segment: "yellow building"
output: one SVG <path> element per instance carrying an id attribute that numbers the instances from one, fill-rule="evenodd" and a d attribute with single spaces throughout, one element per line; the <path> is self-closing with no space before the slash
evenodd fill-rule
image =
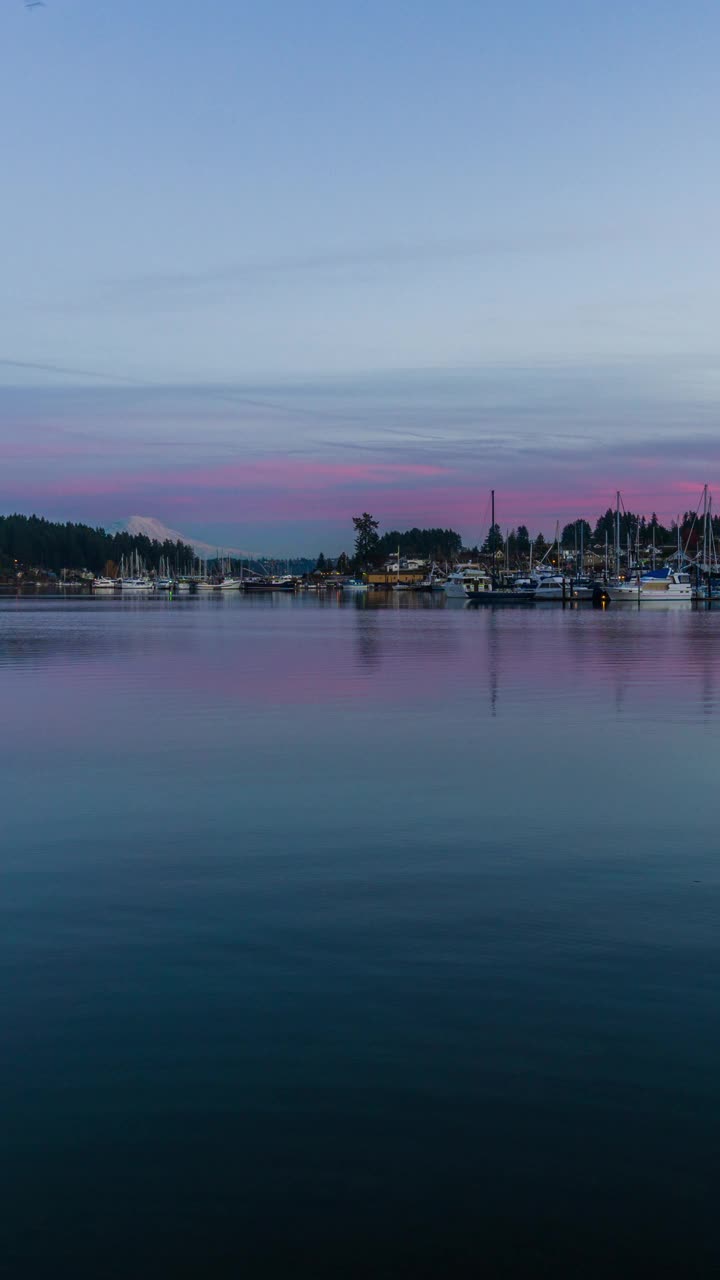
<path id="1" fill-rule="evenodd" d="M 409 585 L 422 581 L 427 576 L 427 568 L 421 568 L 405 569 L 401 568 L 399 572 L 395 569 L 383 569 L 371 571 L 364 575 L 369 586 L 390 588 L 398 583 Z"/>

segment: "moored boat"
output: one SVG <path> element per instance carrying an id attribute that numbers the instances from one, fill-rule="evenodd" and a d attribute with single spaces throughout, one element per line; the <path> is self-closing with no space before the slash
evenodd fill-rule
<path id="1" fill-rule="evenodd" d="M 459 567 L 447 577 L 443 588 L 447 597 L 466 599 L 471 593 L 475 595 L 482 592 L 488 592 L 492 590 L 492 582 L 489 575 L 484 569 L 477 566 L 465 565 Z"/>
<path id="2" fill-rule="evenodd" d="M 614 603 L 649 603 L 658 602 L 667 603 L 676 601 L 691 602 L 693 595 L 692 581 L 689 573 L 666 568 L 654 571 L 640 572 L 624 581 L 611 583 L 609 587 L 610 600 Z"/>

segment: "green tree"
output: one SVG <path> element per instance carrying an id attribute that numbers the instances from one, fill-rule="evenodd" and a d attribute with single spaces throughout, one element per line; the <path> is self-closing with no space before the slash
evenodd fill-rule
<path id="1" fill-rule="evenodd" d="M 380 538 L 377 548 L 378 558 L 386 559 L 391 555 L 396 555 L 399 546 L 402 556 L 416 557 L 436 561 L 451 561 L 459 555 L 462 544 L 461 536 L 451 529 L 433 528 L 424 529 L 414 528 L 404 532 L 390 531 Z"/>
<path id="2" fill-rule="evenodd" d="M 380 523 L 365 511 L 361 516 L 352 518 L 355 531 L 355 555 L 357 563 L 361 566 L 371 562 L 375 559 L 380 540 L 377 531 Z"/>
<path id="3" fill-rule="evenodd" d="M 563 548 L 570 550 L 574 550 L 576 546 L 579 548 L 582 540 L 586 549 L 590 546 L 593 532 L 588 521 L 584 519 L 578 519 L 570 523 L 565 525 L 562 532 L 561 539 L 561 544 Z"/>
<path id="4" fill-rule="evenodd" d="M 492 555 L 496 554 L 504 549 L 504 541 L 500 527 L 497 523 L 490 527 L 487 537 L 482 547 L 482 553 L 486 555 Z"/>
<path id="5" fill-rule="evenodd" d="M 326 560 L 324 554 L 321 552 L 318 557 L 316 562 L 315 571 L 319 573 L 322 573 L 326 572 Z"/>
<path id="6" fill-rule="evenodd" d="M 521 557 L 528 557 L 530 548 L 530 538 L 528 528 L 523 525 L 519 525 L 516 532 L 516 548 L 517 554 Z"/>

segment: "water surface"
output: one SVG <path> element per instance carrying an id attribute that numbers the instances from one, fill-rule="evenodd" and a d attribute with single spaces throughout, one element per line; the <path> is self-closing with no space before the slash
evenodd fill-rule
<path id="1" fill-rule="evenodd" d="M 222 598 L 165 601 L 5 599 L 0 602 L 2 1082 L 4 1257 L 13 1275 L 174 1276 L 715 1275 L 720 1260 L 715 1227 L 720 1115 L 720 968 L 717 775 L 720 615 L 686 610 L 470 610 L 441 601 Z"/>

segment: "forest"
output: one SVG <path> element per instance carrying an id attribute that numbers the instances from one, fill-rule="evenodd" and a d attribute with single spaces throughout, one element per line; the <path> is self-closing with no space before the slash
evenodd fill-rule
<path id="1" fill-rule="evenodd" d="M 57 573 L 65 569 L 87 569 L 96 574 L 102 573 L 109 561 L 118 565 L 122 557 L 137 552 L 147 568 L 157 570 L 161 557 L 167 559 L 171 566 L 180 568 L 191 564 L 195 554 L 192 547 L 181 542 L 157 542 L 144 535 L 133 535 L 126 532 L 107 533 L 104 529 L 71 522 L 56 523 L 35 515 L 29 516 L 15 514 L 0 517 L 0 572 L 7 574 L 19 568 L 38 568 Z"/>

